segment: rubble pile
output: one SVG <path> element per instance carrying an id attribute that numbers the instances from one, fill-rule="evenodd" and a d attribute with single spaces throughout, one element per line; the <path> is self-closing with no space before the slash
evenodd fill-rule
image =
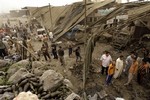
<path id="1" fill-rule="evenodd" d="M 95 3 L 91 2 L 87 2 L 87 4 L 83 2 L 79 2 L 69 5 L 58 7 L 45 6 L 41 7 L 27 7 L 26 9 L 29 13 L 30 22 L 25 23 L 25 26 L 19 22 L 19 26 L 11 28 L 10 20 L 4 25 L 4 29 L 8 29 L 10 32 L 3 34 L 2 42 L 8 43 L 11 46 L 8 48 L 9 56 L 4 57 L 4 61 L 0 59 L 0 86 L 0 100 L 21 100 L 25 100 L 24 96 L 34 95 L 35 99 L 34 100 L 42 99 L 43 100 L 80 100 L 80 96 L 72 92 L 72 90 L 77 91 L 82 91 L 79 94 L 83 96 L 83 92 L 87 94 L 88 100 L 114 100 L 116 97 L 116 100 L 124 100 L 123 97 L 127 100 L 148 100 L 150 91 L 146 89 L 150 87 L 150 76 L 149 71 L 146 71 L 146 76 L 142 76 L 140 70 L 141 65 L 139 63 L 138 73 L 143 80 L 144 84 L 136 84 L 136 78 L 134 78 L 132 84 L 128 86 L 123 86 L 127 78 L 126 72 L 117 79 L 114 79 L 110 85 L 106 84 L 106 80 L 108 80 L 110 75 L 108 77 L 100 74 L 101 69 L 100 58 L 99 58 L 103 51 L 109 51 L 114 61 L 122 54 L 125 58 L 129 53 L 129 51 L 135 51 L 135 56 L 138 58 L 142 52 L 147 55 L 144 49 L 141 53 L 140 49 L 147 46 L 150 50 L 149 42 L 150 36 L 150 21 L 150 2 L 139 2 L 125 3 L 119 4 L 115 2 L 117 0 L 103 0 L 103 2 Z M 42 56 L 46 57 L 45 51 L 52 54 L 51 56 L 61 53 L 55 48 L 60 46 L 65 50 L 64 58 L 65 62 L 64 67 L 60 66 L 60 62 L 55 59 L 50 61 L 44 61 Z M 75 54 L 77 56 L 76 52 L 80 52 L 84 62 L 75 62 Z M 68 57 L 65 52 L 68 50 L 75 53 Z M 81 47 L 82 51 L 74 49 L 77 46 L 84 43 Z M 13 51 L 13 46 L 16 48 L 15 53 L 15 59 L 13 52 L 12 53 L 9 51 Z M 49 43 L 51 44 L 52 51 L 49 52 Z M 116 61 L 116 67 L 115 71 L 118 70 Z M 29 41 L 33 39 L 33 48 L 31 41 Z M 49 13 L 46 11 L 50 11 L 50 19 L 49 17 Z M 75 83 L 74 84 L 71 83 L 68 79 Z M 123 62 L 127 65 L 125 60 L 123 57 L 124 61 Z M 98 48 L 96 44 L 98 42 L 99 46 Z M 3 53 L 2 58 L 6 55 Z M 103 61 L 102 64 L 102 68 L 107 66 L 103 66 Z M 10 24 L 8 28 L 6 24 Z M 31 53 L 30 49 L 34 49 Z M 111 79 L 114 71 L 111 74 Z M 73 85 L 76 86 L 74 90 Z M 32 39 L 26 39 L 29 37 Z M 49 38 L 51 42 L 48 42 Z M 83 86 L 79 85 L 83 83 Z M 31 98 L 26 100 L 32 100 Z M 7 40 L 8 36 L 10 38 Z M 57 46 L 52 46 L 54 44 Z M 19 52 L 19 56 L 17 56 Z M 113 61 L 111 60 L 109 63 Z"/>
<path id="2" fill-rule="evenodd" d="M 77 64 L 74 64 L 72 68 L 70 68 L 70 71 L 73 72 L 71 73 L 77 77 L 77 78 L 82 79 L 83 75 L 83 66 L 84 66 L 83 62 L 81 62 Z M 97 68 L 97 64 L 98 65 L 96 60 L 94 61 L 93 61 L 90 67 L 89 71 L 90 73 L 88 74 L 96 73 L 101 69 Z"/>
<path id="3" fill-rule="evenodd" d="M 80 64 L 74 64 L 72 69 L 71 67 L 70 69 L 71 71 L 73 75 L 74 75 L 78 78 L 82 78 L 83 72 L 82 73 L 83 67 L 83 63 L 78 63 Z"/>
<path id="4" fill-rule="evenodd" d="M 50 76 L 51 74 L 52 78 L 55 78 L 55 80 L 49 77 L 49 75 L 46 76 L 45 74 L 42 75 L 41 78 L 37 77 L 33 74 L 29 73 L 26 74 L 28 75 L 23 75 L 25 76 L 16 81 L 11 84 L 13 85 L 5 86 L 1 86 L 0 89 L 0 94 L 2 94 L 2 95 L 6 93 L 7 91 L 7 93 L 11 93 L 12 95 L 10 99 L 14 98 L 17 95 L 22 92 L 26 92 L 29 91 L 37 95 L 39 99 L 49 100 L 50 99 L 59 100 L 57 99 L 62 100 L 64 100 L 70 93 L 71 95 L 71 91 L 68 87 L 68 86 L 63 83 L 64 80 L 62 75 L 60 80 L 56 78 L 61 77 L 56 75 L 58 75 L 55 71 L 51 70 L 48 70 L 47 72 L 50 72 L 51 71 Z M 48 77 L 49 78 L 50 78 L 48 81 L 46 81 Z M 46 75 L 47 73 L 45 71 Z M 45 76 L 47 77 L 43 78 Z"/>

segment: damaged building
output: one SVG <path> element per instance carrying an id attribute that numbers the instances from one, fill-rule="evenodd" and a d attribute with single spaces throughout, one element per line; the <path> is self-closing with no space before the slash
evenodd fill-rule
<path id="1" fill-rule="evenodd" d="M 137 82 L 139 77 L 140 72 L 139 69 L 145 67 L 143 58 L 150 59 L 145 57 L 144 46 L 146 50 L 150 49 L 150 2 L 146 1 L 147 2 L 142 1 L 134 2 L 121 3 L 121 0 L 83 0 L 83 2 L 75 2 L 75 3 L 63 6 L 52 6 L 51 4 L 40 7 L 25 7 L 21 10 L 13 10 L 9 12 L 13 19 L 15 17 L 18 24 L 20 18 L 26 18 L 25 25 L 21 25 L 16 28 L 11 27 L 13 35 L 9 36 L 4 36 L 10 39 L 2 38 L 5 43 L 9 40 L 11 46 L 9 48 L 13 46 L 16 48 L 15 55 L 6 57 L 0 59 L 0 75 L 0 84 L 7 86 L 0 86 L 0 99 L 5 97 L 5 94 L 10 93 L 7 98 L 14 98 L 14 100 L 25 96 L 19 96 L 23 92 L 35 96 L 37 100 L 41 99 L 44 100 L 149 100 L 150 95 L 150 66 L 147 65 L 145 70 L 142 69 L 141 83 Z M 130 73 L 125 67 L 130 63 L 130 67 L 133 66 L 138 73 L 132 73 L 130 76 L 134 77 L 131 83 L 126 85 L 125 83 L 128 79 L 128 73 Z M 121 66 L 121 74 L 116 77 L 118 78 L 113 77 L 114 73 L 119 70 L 120 66 Z M 110 75 L 113 80 L 108 85 L 106 81 Z M 102 62 L 104 60 L 108 60 L 107 57 L 109 57 L 108 64 L 104 66 Z M 117 65 L 118 58 L 121 63 L 121 65 Z M 3 37 L 4 30 L 2 28 L 1 32 Z M 9 23 L 14 26 L 13 22 Z M 128 58 L 131 62 L 127 62 Z M 135 60 L 134 64 L 131 63 Z"/>
<path id="2" fill-rule="evenodd" d="M 149 15 L 148 17 L 149 9 L 149 2 L 145 2 L 141 3 L 137 2 L 123 4 L 121 3 L 114 3 L 114 0 L 104 0 L 106 1 L 93 3 L 94 2 L 88 2 L 87 7 L 87 12 L 86 10 L 87 15 L 86 22 L 87 20 L 87 25 L 88 29 L 96 29 L 94 28 L 102 25 L 96 24 L 103 17 L 109 15 L 109 13 L 114 12 L 112 11 L 119 8 L 117 7 L 126 7 L 121 9 L 124 9 L 122 10 L 112 18 L 109 18 L 107 21 L 103 22 L 104 28 L 106 28 L 116 26 L 116 27 L 120 25 L 134 17 L 139 19 L 135 20 L 134 20 L 127 23 L 120 29 L 113 31 L 105 33 L 104 36 L 106 38 L 112 38 L 114 47 L 120 49 L 124 48 L 127 44 L 132 43 L 134 42 L 132 41 L 136 41 L 145 34 L 149 34 L 149 27 L 150 29 L 149 22 Z M 71 5 L 61 6 L 56 7 L 52 6 L 51 5 L 37 8 L 27 7 L 30 13 L 31 17 L 32 18 L 36 18 L 46 29 L 50 29 L 55 35 L 55 41 L 66 34 L 70 34 L 69 35 L 70 37 L 72 33 L 73 35 L 77 28 L 78 27 L 80 35 L 77 36 L 82 37 L 83 37 L 84 31 L 85 26 L 84 25 L 85 20 L 84 9 L 84 3 L 82 2 L 78 2 Z M 141 18 L 138 17 L 143 16 L 142 14 L 148 14 L 143 17 Z M 139 8 L 137 12 L 136 8 Z M 82 41 L 83 43 L 83 38 Z"/>

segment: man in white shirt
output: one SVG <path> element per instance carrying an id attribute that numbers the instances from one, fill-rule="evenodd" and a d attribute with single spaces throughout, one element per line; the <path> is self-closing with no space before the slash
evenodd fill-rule
<path id="1" fill-rule="evenodd" d="M 106 53 L 102 55 L 100 59 L 101 60 L 101 64 L 102 68 L 101 72 L 102 76 L 104 73 L 104 69 L 105 71 L 107 76 L 108 71 L 108 67 L 112 60 L 112 57 L 111 57 L 109 52 L 107 51 L 104 52 Z"/>
<path id="2" fill-rule="evenodd" d="M 51 32 L 49 32 L 50 41 L 53 41 L 53 33 Z"/>

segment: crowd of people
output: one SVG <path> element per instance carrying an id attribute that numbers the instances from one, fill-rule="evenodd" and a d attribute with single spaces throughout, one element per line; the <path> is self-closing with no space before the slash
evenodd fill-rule
<path id="1" fill-rule="evenodd" d="M 46 61 L 51 61 L 51 57 L 53 57 L 55 59 L 59 59 L 61 64 L 61 65 L 65 65 L 64 55 L 65 53 L 63 47 L 59 45 L 56 44 L 58 43 L 53 42 L 53 34 L 50 30 L 48 35 L 43 35 L 42 40 L 41 38 L 42 46 L 41 45 L 40 50 L 35 50 L 32 40 L 34 40 L 30 38 L 30 35 L 25 34 L 26 31 L 22 31 L 24 32 L 24 35 L 20 40 L 19 42 L 19 37 L 13 36 L 7 35 L 9 34 L 4 34 L 0 41 L 0 57 L 4 59 L 7 58 L 12 58 L 17 55 L 22 55 L 22 51 L 24 48 L 24 55 L 26 55 L 26 57 L 21 59 L 27 59 L 27 58 L 32 56 L 36 54 L 38 55 L 38 60 L 40 60 L 42 56 L 43 56 Z M 68 56 L 71 57 L 72 57 L 73 52 L 76 52 L 74 53 L 76 56 L 76 62 L 81 61 L 80 47 L 79 46 L 74 50 L 73 51 L 73 46 L 70 42 L 70 44 L 68 44 Z M 3 37 L 8 38 L 4 41 L 3 42 Z M 20 31 L 17 31 L 14 27 L 15 32 L 17 33 Z M 48 45 L 50 44 L 51 46 Z"/>
<path id="2" fill-rule="evenodd" d="M 27 24 L 26 28 L 19 27 L 21 28 L 15 27 L 13 29 L 13 35 L 3 34 L 3 36 L 1 36 L 0 45 L 0 57 L 3 59 L 11 58 L 16 61 L 23 59 L 28 59 L 26 58 L 30 57 L 35 54 L 36 52 L 38 56 L 38 60 L 40 60 L 42 56 L 44 57 L 45 61 L 49 61 L 49 63 L 52 59 L 51 58 L 58 60 L 59 58 L 60 64 L 60 65 L 64 66 L 65 64 L 65 57 L 64 59 L 65 54 L 64 49 L 61 45 L 57 45 L 53 40 L 54 37 L 52 32 L 50 30 L 48 35 L 43 35 L 42 41 L 42 45 L 38 51 L 34 49 L 32 42 L 32 40 L 30 37 L 31 35 L 26 31 L 30 29 L 28 25 Z M 110 52 L 106 51 L 105 52 L 101 57 L 100 59 L 101 73 L 102 75 L 106 74 L 106 85 L 110 85 L 113 78 L 116 79 L 120 78 L 122 75 L 123 73 L 126 77 L 128 74 L 127 82 L 123 85 L 129 85 L 133 79 L 133 78 L 137 76 L 137 81 L 140 85 L 142 83 L 145 76 L 149 73 L 150 69 L 150 53 L 148 49 L 144 47 L 142 50 L 143 56 L 141 57 L 139 57 L 137 52 L 131 52 L 129 56 L 128 55 L 125 61 L 123 55 L 118 56 L 118 57 L 116 60 L 112 59 Z M 74 49 L 72 44 L 70 43 L 68 43 L 68 48 L 67 46 L 68 53 L 68 57 L 72 57 L 74 51 L 74 53 L 76 62 L 80 62 L 82 58 L 81 55 L 81 50 L 80 46 L 78 46 Z M 25 57 L 21 57 L 23 48 L 24 49 L 26 50 L 22 53 L 27 56 Z M 3 41 L 1 38 L 5 36 L 7 39 L 7 41 Z M 21 37 L 23 39 L 20 41 L 17 39 Z M 17 35 L 15 35 L 21 32 L 19 36 Z M 30 31 L 31 32 L 33 31 L 32 27 Z M 49 45 L 50 43 L 50 47 Z"/>
<path id="3" fill-rule="evenodd" d="M 42 54 L 47 62 L 49 58 L 49 60 L 50 62 L 52 57 L 54 58 L 52 59 L 58 60 L 58 58 L 62 66 L 66 65 L 65 64 L 65 59 L 64 58 L 65 52 L 64 48 L 60 45 L 52 41 L 51 40 L 51 44 L 52 45 L 48 46 L 48 41 L 44 41 L 46 42 L 43 42 L 40 52 L 41 50 L 41 53 L 39 53 L 39 57 L 41 57 L 40 54 Z M 70 59 L 73 55 L 73 52 L 76 57 L 76 62 L 80 62 L 82 58 L 80 53 L 81 51 L 80 46 L 79 46 L 74 49 L 72 44 L 70 43 L 68 43 L 68 47 L 67 48 L 68 54 L 67 54 Z"/>
<path id="4" fill-rule="evenodd" d="M 35 28 L 36 27 L 32 24 L 30 25 L 26 22 L 24 23 L 26 24 L 24 24 L 20 22 L 19 25 L 17 25 L 11 26 L 10 24 L 6 24 L 1 28 L 0 29 L 1 30 L 0 33 L 0 48 L 1 52 L 0 53 L 0 57 L 5 59 L 9 59 L 16 60 L 13 58 L 18 58 L 16 59 L 17 61 L 25 58 L 21 58 L 22 53 L 26 53 L 25 54 L 26 56 L 27 51 L 26 49 L 29 49 L 29 51 L 34 51 L 32 46 L 31 44 L 31 40 L 30 38 L 32 34 L 33 36 L 33 32 Z M 25 49 L 24 52 L 23 51 L 23 49 Z"/>
<path id="5" fill-rule="evenodd" d="M 39 24 L 34 24 L 26 22 L 24 24 L 20 22 L 20 24 L 18 25 L 14 25 L 13 27 L 9 27 L 9 23 L 8 25 L 6 24 L 4 28 L 0 29 L 0 57 L 3 59 L 10 59 L 14 60 L 14 57 L 19 57 L 19 60 L 16 61 L 23 59 L 41 60 L 43 58 L 46 60 L 44 61 L 49 61 L 53 60 L 50 58 L 53 58 L 57 60 L 59 59 L 61 65 L 65 65 L 65 61 L 64 57 L 65 53 L 64 51 L 64 47 L 54 42 L 53 41 L 54 36 L 51 30 L 44 30 L 40 31 L 41 27 Z M 81 60 L 82 58 L 80 53 L 81 51 L 79 45 L 78 47 L 74 49 L 72 44 L 70 43 L 69 43 L 67 48 L 69 57 L 72 57 L 73 54 L 73 52 L 76 57 L 76 62 L 82 61 Z M 38 51 L 34 46 L 33 41 L 35 41 L 35 38 L 43 44 L 41 46 L 39 45 Z M 41 38 L 38 34 L 38 30 L 39 31 L 42 33 L 42 37 Z M 4 31 L 5 30 L 7 31 Z"/>
<path id="6" fill-rule="evenodd" d="M 138 53 L 134 52 L 131 52 L 129 56 L 128 55 L 124 62 L 123 58 L 124 60 L 124 56 L 122 55 L 119 56 L 116 60 L 112 60 L 112 58 L 110 52 L 106 51 L 105 52 L 101 57 L 100 60 L 101 61 L 100 65 L 102 66 L 101 69 L 101 74 L 103 75 L 105 71 L 106 77 L 106 85 L 110 85 L 112 83 L 112 79 L 117 79 L 122 77 L 120 76 L 128 76 L 127 81 L 128 82 L 124 83 L 125 86 L 130 84 L 132 82 L 133 78 L 136 78 L 138 83 L 138 84 L 142 84 L 143 83 L 143 79 L 147 77 L 146 76 L 149 74 L 150 68 L 150 53 L 148 49 L 144 47 L 142 49 L 143 56 L 141 57 L 138 56 Z"/>

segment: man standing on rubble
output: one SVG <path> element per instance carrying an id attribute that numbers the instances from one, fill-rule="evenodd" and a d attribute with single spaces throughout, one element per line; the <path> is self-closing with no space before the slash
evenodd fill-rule
<path id="1" fill-rule="evenodd" d="M 64 66 L 65 62 L 64 61 L 64 51 L 60 45 L 59 48 L 58 53 L 61 65 L 62 66 Z"/>
<path id="2" fill-rule="evenodd" d="M 53 40 L 53 34 L 50 30 L 49 35 L 49 36 L 51 43 Z"/>
<path id="3" fill-rule="evenodd" d="M 0 42 L 0 57 L 4 58 L 7 54 L 6 49 L 7 49 L 5 45 L 2 41 L 1 39 Z"/>
<path id="4" fill-rule="evenodd" d="M 71 56 L 73 51 L 73 47 L 71 42 L 68 41 L 67 43 L 68 45 L 68 55 L 70 59 Z"/>
<path id="5" fill-rule="evenodd" d="M 78 46 L 76 50 L 75 49 L 76 61 L 77 63 L 80 58 L 80 62 L 82 58 L 80 53 L 81 51 L 80 47 Z"/>
<path id="6" fill-rule="evenodd" d="M 148 57 L 149 51 L 146 47 L 144 47 L 142 48 L 143 56 L 144 59 Z"/>
<path id="7" fill-rule="evenodd" d="M 52 54 L 54 57 L 54 59 L 58 59 L 57 51 L 57 47 L 55 43 L 53 41 L 51 45 L 52 50 Z"/>
<path id="8" fill-rule="evenodd" d="M 148 72 L 148 66 L 149 68 L 147 61 L 144 59 L 143 58 L 142 63 L 139 67 L 138 70 L 137 79 L 137 81 L 140 85 L 143 81 L 144 76 L 145 77 Z"/>
<path id="9" fill-rule="evenodd" d="M 100 65 L 102 66 L 101 74 L 103 75 L 104 73 L 104 69 L 105 71 L 107 76 L 108 72 L 108 67 L 109 65 L 112 61 L 112 57 L 111 57 L 109 52 L 107 51 L 104 52 L 106 53 L 102 55 L 100 59 L 101 63 L 100 61 Z"/>
<path id="10" fill-rule="evenodd" d="M 44 34 L 43 37 L 43 44 L 45 44 L 48 48 L 48 39 L 47 35 Z"/>
<path id="11" fill-rule="evenodd" d="M 116 61 L 115 71 L 114 76 L 115 79 L 121 76 L 123 69 L 123 55 L 121 55 Z"/>
<path id="12" fill-rule="evenodd" d="M 109 66 L 108 70 L 108 74 L 106 78 L 106 85 L 109 85 L 110 84 L 115 71 L 115 61 L 112 61 L 110 65 Z"/>
<path id="13" fill-rule="evenodd" d="M 131 52 L 129 56 L 127 57 L 125 62 L 126 64 L 125 68 L 124 69 L 125 74 L 127 75 L 131 65 L 132 65 L 133 61 L 132 62 L 133 59 L 131 58 L 135 57 L 134 52 Z"/>
<path id="14" fill-rule="evenodd" d="M 15 47 L 11 46 L 10 47 L 8 50 L 8 55 L 11 56 L 15 54 L 16 52 L 16 51 Z"/>
<path id="15" fill-rule="evenodd" d="M 31 55 L 32 52 L 32 55 L 35 51 L 32 44 L 32 40 L 28 37 L 27 42 L 27 47 L 29 51 L 28 54 L 30 59 Z"/>
<path id="16" fill-rule="evenodd" d="M 127 83 L 123 84 L 125 85 L 129 85 L 131 82 L 133 78 L 137 72 L 138 67 L 138 63 L 136 57 L 133 57 L 132 60 L 133 62 L 129 70 L 128 79 Z"/>
<path id="17" fill-rule="evenodd" d="M 50 60 L 51 60 L 50 55 L 49 55 L 47 46 L 44 44 L 42 44 L 42 46 L 41 50 L 46 61 L 47 61 L 47 56 L 49 59 Z"/>

